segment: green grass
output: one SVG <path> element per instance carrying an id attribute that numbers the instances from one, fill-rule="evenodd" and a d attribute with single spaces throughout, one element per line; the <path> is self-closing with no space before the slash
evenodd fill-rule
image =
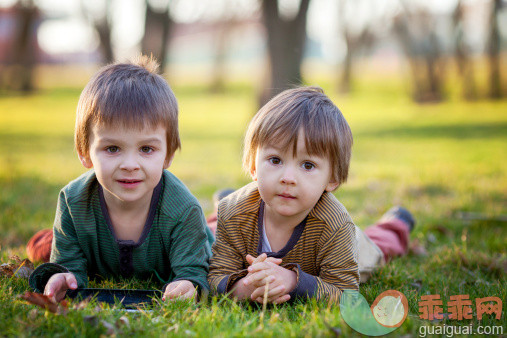
<path id="1" fill-rule="evenodd" d="M 324 87 L 350 123 L 354 136 L 353 156 L 349 181 L 335 193 L 347 208 L 355 221 L 362 228 L 372 223 L 393 204 L 403 204 L 413 211 L 418 223 L 411 237 L 427 248 L 428 256 L 408 256 L 396 259 L 380 270 L 360 290 L 370 303 L 384 290 L 398 289 L 407 296 L 410 308 L 409 318 L 393 335 L 416 333 L 418 326 L 430 324 L 418 318 L 418 302 L 423 294 L 440 294 L 445 305 L 451 295 L 469 294 L 471 299 L 494 296 L 507 300 L 506 267 L 507 228 L 505 222 L 494 219 L 506 214 L 507 196 L 507 101 L 464 102 L 452 97 L 442 104 L 418 105 L 411 102 L 402 83 L 395 80 L 372 80 L 357 83 L 357 91 L 349 96 L 337 96 L 326 81 L 315 82 Z M 334 335 L 328 326 L 339 327 L 344 336 L 354 333 L 340 318 L 339 307 L 312 302 L 263 309 L 248 304 L 213 298 L 206 304 L 165 304 L 150 311 L 127 313 L 106 307 L 95 315 L 93 303 L 84 309 L 71 311 L 65 316 L 55 316 L 23 303 L 15 298 L 29 288 L 26 281 L 0 276 L 0 335 L 72 335 L 93 336 L 109 333 L 101 321 L 112 324 L 114 334 L 149 336 L 157 335 L 306 336 Z M 51 89 L 28 96 L 0 97 L 0 262 L 7 262 L 10 255 L 25 256 L 24 245 L 34 232 L 52 225 L 58 191 L 69 181 L 84 172 L 73 149 L 73 129 L 75 109 L 81 89 Z M 211 197 L 216 188 L 239 187 L 250 181 L 241 169 L 241 142 L 246 125 L 256 109 L 254 91 L 248 84 L 230 85 L 224 94 L 209 94 L 200 86 L 176 87 L 175 92 L 179 101 L 182 151 L 177 154 L 171 169 L 198 198 L 206 213 L 212 210 Z M 486 315 L 481 323 L 474 317 L 472 325 L 505 325 L 505 312 L 500 321 Z M 460 218 L 460 212 L 481 213 L 483 220 L 476 221 Z M 446 321 L 437 324 L 468 325 L 470 321 Z M 128 318 L 129 325 L 114 325 L 122 315 Z M 104 287 L 126 287 L 109 281 L 98 285 Z M 136 282 L 127 286 L 147 286 Z"/>

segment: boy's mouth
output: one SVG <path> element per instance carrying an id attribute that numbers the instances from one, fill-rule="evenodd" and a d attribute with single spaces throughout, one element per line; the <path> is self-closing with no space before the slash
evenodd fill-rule
<path id="1" fill-rule="evenodd" d="M 289 194 L 278 194 L 278 196 L 283 198 L 290 199 L 295 199 L 296 197 Z"/>
<path id="2" fill-rule="evenodd" d="M 120 179 L 116 181 L 125 186 L 133 186 L 143 181 L 140 180 L 130 179 Z"/>

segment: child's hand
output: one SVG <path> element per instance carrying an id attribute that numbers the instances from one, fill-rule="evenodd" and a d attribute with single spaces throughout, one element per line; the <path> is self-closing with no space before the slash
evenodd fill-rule
<path id="1" fill-rule="evenodd" d="M 250 297 L 250 296 L 257 286 L 253 285 L 249 285 L 247 286 L 244 282 L 245 279 L 250 276 L 250 272 L 244 277 L 242 278 L 233 285 L 233 290 L 232 295 L 241 300 L 245 299 Z M 248 264 L 252 265 L 257 263 L 267 261 L 271 262 L 275 264 L 279 264 L 283 261 L 280 259 L 269 257 L 264 253 L 255 258 L 251 255 L 246 255 L 246 259 Z"/>
<path id="2" fill-rule="evenodd" d="M 50 278 L 46 284 L 44 291 L 44 295 L 48 296 L 54 302 L 60 302 L 65 296 L 67 289 L 77 289 L 77 282 L 75 276 L 71 273 L 57 273 L 50 277 Z"/>
<path id="3" fill-rule="evenodd" d="M 249 264 L 252 265 L 256 263 L 265 261 L 274 263 L 275 264 L 279 265 L 282 261 L 282 259 L 270 257 L 267 257 L 266 253 L 263 253 L 256 258 L 255 258 L 252 256 L 248 254 L 247 253 L 246 259 Z"/>
<path id="4" fill-rule="evenodd" d="M 191 281 L 185 280 L 178 280 L 168 284 L 163 295 L 162 300 L 165 301 L 166 299 L 170 300 L 181 299 L 179 300 L 189 299 L 194 297 L 196 293 L 196 289 Z"/>
<path id="5" fill-rule="evenodd" d="M 253 264 L 248 268 L 249 274 L 244 280 L 245 286 L 252 285 L 256 287 L 250 296 L 252 300 L 262 303 L 267 283 L 269 283 L 269 289 L 267 295 L 267 301 L 271 303 L 282 303 L 288 301 L 290 297 L 289 293 L 295 288 L 297 281 L 297 276 L 295 272 L 284 268 L 270 261 L 264 261 Z"/>
<path id="6" fill-rule="evenodd" d="M 242 280 L 242 284 L 250 289 L 249 295 L 257 288 L 265 285 L 268 280 L 271 284 L 274 280 L 270 275 L 266 275 L 264 279 L 260 280 L 256 279 L 252 281 L 247 281 L 247 278 L 251 276 L 252 274 L 249 266 L 247 275 Z M 267 257 L 267 254 L 263 253 L 256 258 L 250 255 L 246 255 L 246 259 L 250 266 L 263 262 L 270 262 L 274 264 L 279 265 L 283 260 L 271 257 Z M 256 277 L 260 277 L 259 273 Z"/>

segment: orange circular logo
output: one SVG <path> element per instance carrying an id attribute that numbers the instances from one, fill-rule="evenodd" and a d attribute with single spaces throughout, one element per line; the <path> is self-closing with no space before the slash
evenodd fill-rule
<path id="1" fill-rule="evenodd" d="M 399 327 L 405 320 L 408 314 L 408 301 L 404 294 L 396 290 L 388 290 L 381 293 L 375 300 L 371 306 L 371 310 L 376 321 L 384 327 Z"/>

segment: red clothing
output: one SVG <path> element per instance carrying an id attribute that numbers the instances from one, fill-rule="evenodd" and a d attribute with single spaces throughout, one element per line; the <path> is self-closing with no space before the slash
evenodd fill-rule
<path id="1" fill-rule="evenodd" d="M 206 221 L 209 228 L 213 234 L 214 236 L 216 232 L 217 222 L 217 213 L 215 210 L 215 212 L 207 217 Z"/>
<path id="2" fill-rule="evenodd" d="M 409 234 L 410 234 L 408 225 L 404 222 L 398 219 L 390 219 L 389 221 L 378 223 L 365 229 L 364 233 L 380 248 L 384 255 L 386 261 L 395 256 L 400 256 L 405 254 L 408 252 Z"/>

